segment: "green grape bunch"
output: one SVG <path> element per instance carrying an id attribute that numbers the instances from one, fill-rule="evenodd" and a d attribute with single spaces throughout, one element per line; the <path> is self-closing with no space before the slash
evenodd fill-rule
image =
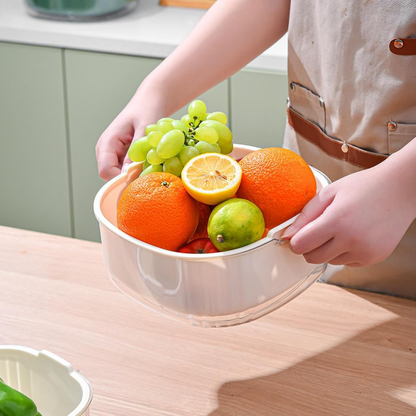
<path id="1" fill-rule="evenodd" d="M 133 162 L 144 162 L 141 176 L 154 172 L 167 172 L 180 177 L 183 167 L 194 157 L 204 153 L 215 153 L 230 154 L 233 149 L 233 136 L 231 131 L 227 126 L 227 116 L 222 112 L 207 113 L 206 104 L 200 100 L 195 100 L 188 106 L 188 113 L 179 120 L 171 118 L 162 118 L 155 124 L 148 125 L 145 130 L 145 136 L 138 139 L 129 147 L 128 156 Z"/>

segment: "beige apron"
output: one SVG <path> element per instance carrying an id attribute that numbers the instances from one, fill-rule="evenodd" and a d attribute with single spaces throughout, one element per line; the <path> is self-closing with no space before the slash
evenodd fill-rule
<path id="1" fill-rule="evenodd" d="M 372 165 L 363 166 L 352 156 L 364 154 L 368 160 L 376 160 L 381 155 L 389 155 L 399 150 L 416 136 L 416 59 L 415 50 L 416 38 L 416 0 L 355 1 L 351 0 L 292 0 L 291 5 L 289 29 L 289 53 L 288 76 L 290 85 L 289 92 L 289 106 L 298 116 L 319 126 L 325 137 L 319 142 L 304 137 L 290 125 L 286 125 L 285 146 L 299 153 L 311 165 L 328 175 L 333 181 Z M 343 266 L 329 266 L 322 280 L 333 284 L 416 299 L 416 220 L 391 256 L 380 264 L 363 268 L 350 268 Z"/>

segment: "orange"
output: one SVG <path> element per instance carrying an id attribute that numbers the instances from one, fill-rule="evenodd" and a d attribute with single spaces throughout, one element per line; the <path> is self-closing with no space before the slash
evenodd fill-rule
<path id="1" fill-rule="evenodd" d="M 164 249 L 175 251 L 185 244 L 194 233 L 198 225 L 199 211 L 197 203 L 187 192 L 181 179 L 174 175 L 162 172 L 158 172 L 139 177 L 126 188 L 120 199 L 117 212 L 117 224 L 120 230 L 137 239 Z"/>
<path id="2" fill-rule="evenodd" d="M 239 161 L 243 173 L 240 186 L 237 192 L 237 197 L 249 200 L 258 206 L 262 212 L 265 219 L 266 228 L 271 229 L 300 213 L 307 202 L 316 195 L 316 182 L 313 172 L 304 159 L 292 151 L 287 149 L 273 147 L 257 150 L 247 155 Z"/>
<path id="3" fill-rule="evenodd" d="M 211 207 L 208 205 L 198 202 L 199 214 L 199 219 L 196 231 L 195 232 L 192 236 L 189 241 L 191 241 L 202 238 L 208 238 L 207 224 L 211 213 Z"/>

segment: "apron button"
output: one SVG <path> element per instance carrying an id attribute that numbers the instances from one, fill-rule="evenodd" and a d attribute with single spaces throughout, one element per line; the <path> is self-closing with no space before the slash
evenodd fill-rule
<path id="1" fill-rule="evenodd" d="M 295 85 L 292 81 L 292 83 L 290 83 L 290 88 L 293 92 L 295 89 Z"/>
<path id="2" fill-rule="evenodd" d="M 391 131 L 395 131 L 397 128 L 397 123 L 396 123 L 392 121 L 389 121 L 387 127 L 388 125 L 388 130 Z"/>
<path id="3" fill-rule="evenodd" d="M 398 49 L 402 48 L 404 45 L 403 41 L 400 39 L 395 39 L 393 43 L 394 47 Z"/>
<path id="4" fill-rule="evenodd" d="M 347 143 L 344 142 L 341 147 L 341 149 L 343 153 L 347 153 L 349 151 L 349 147 L 348 147 Z"/>

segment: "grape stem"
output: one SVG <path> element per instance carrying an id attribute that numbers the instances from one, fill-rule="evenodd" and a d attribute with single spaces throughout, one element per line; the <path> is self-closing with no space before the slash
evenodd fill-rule
<path id="1" fill-rule="evenodd" d="M 194 117 L 194 121 L 192 123 L 192 120 L 189 124 L 190 127 L 193 131 L 197 129 L 200 123 L 199 122 L 197 126 L 196 123 L 197 119 L 198 118 Z"/>
<path id="2" fill-rule="evenodd" d="M 185 134 L 185 144 L 188 145 L 189 145 L 189 141 L 192 140 L 196 143 L 195 144 L 199 142 L 194 136 Z"/>
<path id="3" fill-rule="evenodd" d="M 199 142 L 195 137 L 195 133 L 198 128 L 198 126 L 195 126 L 194 123 L 195 122 L 197 118 L 195 117 L 194 116 L 194 122 L 192 122 L 189 123 L 189 127 L 188 132 L 189 133 L 183 132 L 185 137 L 185 145 L 189 145 L 189 141 L 192 140 L 196 141 L 195 142 L 195 144 Z"/>

